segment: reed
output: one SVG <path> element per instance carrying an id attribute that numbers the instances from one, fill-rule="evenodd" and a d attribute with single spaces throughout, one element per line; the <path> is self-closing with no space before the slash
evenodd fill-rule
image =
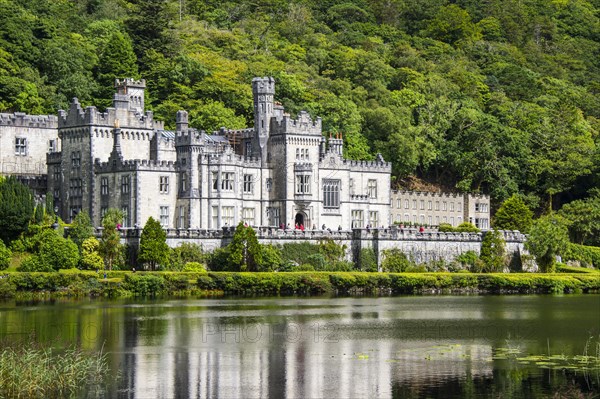
<path id="1" fill-rule="evenodd" d="M 80 397 L 84 393 L 101 386 L 108 373 L 108 367 L 106 355 L 101 352 L 95 353 L 89 353 L 73 347 L 62 350 L 56 350 L 50 347 L 43 347 L 38 344 L 30 342 L 26 343 L 2 345 L 0 352 L 0 397 L 13 398 L 59 398 Z"/>

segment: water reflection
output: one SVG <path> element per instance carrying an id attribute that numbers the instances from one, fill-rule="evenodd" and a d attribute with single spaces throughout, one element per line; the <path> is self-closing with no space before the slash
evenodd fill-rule
<path id="1" fill-rule="evenodd" d="M 581 354 L 588 338 L 600 333 L 600 295 L 548 296 L 450 296 L 375 298 L 307 298 L 184 300 L 173 301 L 57 302 L 51 304 L 3 303 L 0 309 L 0 337 L 11 340 L 24 339 L 34 333 L 37 340 L 58 346 L 76 343 L 82 347 L 107 351 L 114 374 L 106 396 L 134 398 L 161 397 L 254 397 L 267 398 L 320 397 L 486 397 L 493 393 L 527 397 L 527 392 L 552 392 L 567 381 L 566 377 L 532 367 L 521 368 L 515 380 L 514 364 L 493 359 L 494 351 L 508 345 L 524 348 L 529 353 Z M 582 377 L 571 373 L 569 379 L 574 379 L 582 390 L 598 389 L 597 381 L 588 386 Z"/>

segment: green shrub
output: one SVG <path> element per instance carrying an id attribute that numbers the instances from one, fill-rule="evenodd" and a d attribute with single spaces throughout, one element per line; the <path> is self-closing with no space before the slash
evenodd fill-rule
<path id="1" fill-rule="evenodd" d="M 155 296 L 163 293 L 166 286 L 165 281 L 162 277 L 152 274 L 130 273 L 124 275 L 123 287 L 127 290 L 131 291 L 135 296 Z"/>
<path id="2" fill-rule="evenodd" d="M 591 266 L 600 269 L 600 247 L 587 246 L 573 243 L 569 243 L 563 257 L 563 261 L 578 261 L 584 266 Z"/>
<path id="3" fill-rule="evenodd" d="M 207 255 L 203 251 L 201 246 L 197 244 L 184 242 L 177 247 L 170 249 L 170 270 L 178 271 L 182 270 L 186 264 L 190 262 L 203 263 L 206 261 Z"/>
<path id="4" fill-rule="evenodd" d="M 440 223 L 438 226 L 438 231 L 443 232 L 454 232 L 454 228 L 451 224 L 447 223 Z"/>
<path id="5" fill-rule="evenodd" d="M 359 255 L 359 260 L 360 270 L 368 272 L 377 272 L 378 268 L 376 256 L 375 251 L 371 248 L 361 248 Z"/>
<path id="6" fill-rule="evenodd" d="M 481 231 L 476 226 L 469 222 L 464 222 L 460 224 L 454 229 L 454 231 L 459 232 L 473 232 L 475 233 Z"/>
<path id="7" fill-rule="evenodd" d="M 201 264 L 197 262 L 187 262 L 184 266 L 182 271 L 185 272 L 206 272 L 206 268 Z"/>
<path id="8" fill-rule="evenodd" d="M 81 262 L 80 262 L 82 269 L 91 270 L 99 270 L 104 268 L 104 262 L 102 258 L 98 252 L 99 248 L 99 242 L 95 237 L 91 237 L 84 240 L 81 245 Z"/>
<path id="9" fill-rule="evenodd" d="M 3 241 L 0 240 L 0 270 L 4 270 L 8 268 L 10 264 L 10 262 L 12 255 L 12 251 L 8 248 L 6 246 Z"/>
<path id="10" fill-rule="evenodd" d="M 7 276 L 1 276 L 0 279 L 0 298 L 10 298 L 14 297 L 16 292 L 16 288 L 15 284 L 11 282 Z"/>
<path id="11" fill-rule="evenodd" d="M 21 272 L 50 272 L 54 271 L 50 265 L 42 262 L 40 258 L 36 255 L 30 255 L 22 260 L 21 264 L 18 269 Z"/>
<path id="12" fill-rule="evenodd" d="M 401 250 L 396 248 L 391 248 L 393 249 L 383 250 L 382 270 L 385 272 L 390 272 L 394 273 L 405 272 L 409 267 L 414 266 L 414 263 L 410 261 L 406 255 Z"/>

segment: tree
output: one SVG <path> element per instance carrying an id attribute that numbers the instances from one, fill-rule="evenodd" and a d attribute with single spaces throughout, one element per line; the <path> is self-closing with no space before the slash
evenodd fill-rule
<path id="1" fill-rule="evenodd" d="M 502 204 L 494 216 L 493 220 L 494 228 L 504 230 L 517 230 L 523 233 L 527 233 L 529 230 L 533 222 L 533 213 L 527 206 L 519 195 L 515 194 L 502 203 Z"/>
<path id="2" fill-rule="evenodd" d="M 11 256 L 12 258 L 12 253 L 10 249 L 5 246 L 4 242 L 0 241 L 0 270 L 4 270 L 9 267 Z"/>
<path id="3" fill-rule="evenodd" d="M 484 265 L 483 270 L 489 272 L 502 272 L 506 263 L 506 257 L 505 242 L 501 233 L 497 230 L 493 230 L 485 233 L 481 246 L 480 258 Z"/>
<path id="4" fill-rule="evenodd" d="M 556 214 L 550 214 L 540 218 L 533 223 L 527 240 L 525 244 L 527 248 L 535 258 L 539 267 L 542 272 L 553 272 L 556 261 L 556 256 L 562 255 L 568 247 L 569 242 L 567 226 L 564 219 Z"/>
<path id="5" fill-rule="evenodd" d="M 102 220 L 102 228 L 103 226 L 102 236 L 100 241 L 99 252 L 104 259 L 106 269 L 111 270 L 118 258 L 121 252 L 120 234 L 116 226 L 121 223 L 123 218 L 123 215 L 121 211 L 110 207 Z"/>
<path id="6" fill-rule="evenodd" d="M 246 227 L 241 221 L 236 228 L 232 241 L 228 246 L 229 251 L 228 262 L 238 270 L 243 272 L 246 271 L 258 271 L 259 266 L 262 262 L 262 249 L 256 237 L 255 231 L 251 227 L 247 226 Z"/>
<path id="7" fill-rule="evenodd" d="M 73 221 L 69 230 L 69 237 L 78 247 L 81 254 L 82 252 L 82 245 L 85 240 L 89 238 L 94 236 L 94 228 L 91 221 L 90 217 L 86 211 L 80 211 L 76 216 Z"/>
<path id="8" fill-rule="evenodd" d="M 60 269 L 70 269 L 76 267 L 80 259 L 78 248 L 70 239 L 66 239 L 60 235 L 54 229 L 45 229 L 38 234 L 39 246 L 39 252 L 36 254 L 41 265 L 48 269 L 57 271 Z"/>
<path id="9" fill-rule="evenodd" d="M 152 216 L 147 221 L 141 233 L 139 253 L 138 256 L 138 260 L 143 263 L 149 263 L 152 270 L 156 270 L 158 265 L 167 265 L 169 258 L 169 248 L 166 242 L 166 233 L 162 228 L 159 221 L 155 220 Z"/>
<path id="10" fill-rule="evenodd" d="M 600 245 L 600 192 L 596 190 L 596 193 L 590 197 L 583 200 L 577 200 L 564 205 L 559 212 L 569 223 L 569 231 L 573 242 L 581 244 L 596 245 Z"/>
<path id="11" fill-rule="evenodd" d="M 33 196 L 29 188 L 16 180 L 15 176 L 11 176 L 0 182 L 0 237 L 6 245 L 18 237 L 21 233 L 25 231 L 33 215 L 34 209 L 34 203 Z"/>
<path id="12" fill-rule="evenodd" d="M 98 240 L 94 237 L 90 237 L 85 239 L 82 243 L 81 248 L 81 264 L 83 269 L 92 270 L 98 270 L 104 267 L 104 262 L 98 251 L 100 244 Z"/>
<path id="13" fill-rule="evenodd" d="M 383 259 L 381 265 L 382 271 L 387 272 L 395 273 L 404 272 L 408 270 L 414 266 L 414 263 L 410 261 L 406 255 L 400 249 L 396 248 L 392 248 L 383 251 Z"/>

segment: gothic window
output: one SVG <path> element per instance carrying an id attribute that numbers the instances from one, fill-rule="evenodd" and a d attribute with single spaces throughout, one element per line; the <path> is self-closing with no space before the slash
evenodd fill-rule
<path id="1" fill-rule="evenodd" d="M 378 213 L 377 211 L 370 211 L 369 214 L 369 223 L 370 227 L 376 228 L 379 224 Z"/>
<path id="2" fill-rule="evenodd" d="M 405 209 L 409 209 L 410 207 L 409 203 L 411 202 L 407 199 L 405 199 Z"/>
<path id="3" fill-rule="evenodd" d="M 127 206 L 123 206 L 121 210 L 123 215 L 122 226 L 123 227 L 129 227 L 130 224 L 129 219 L 129 207 Z"/>
<path id="4" fill-rule="evenodd" d="M 377 198 L 377 180 L 371 179 L 369 179 L 368 182 L 367 189 L 367 193 L 370 199 L 371 198 Z"/>
<path id="5" fill-rule="evenodd" d="M 225 172 L 223 173 L 222 174 L 222 180 L 221 189 L 224 191 L 233 191 L 234 185 L 234 173 L 230 172 Z"/>
<path id="6" fill-rule="evenodd" d="M 214 191 L 218 190 L 218 172 L 212 172 L 212 187 Z"/>
<path id="7" fill-rule="evenodd" d="M 244 174 L 243 179 L 243 192 L 248 194 L 252 194 L 253 190 L 253 175 L 249 174 Z"/>
<path id="8" fill-rule="evenodd" d="M 182 172 L 180 175 L 180 191 L 183 192 L 187 191 L 187 174 L 186 172 Z"/>
<path id="9" fill-rule="evenodd" d="M 443 211 L 447 211 L 447 202 L 445 201 L 443 201 L 442 205 L 442 209 Z"/>
<path id="10" fill-rule="evenodd" d="M 440 202 L 438 201 L 436 201 L 435 206 L 435 210 L 438 211 L 440 210 Z"/>
<path id="11" fill-rule="evenodd" d="M 363 211 L 361 210 L 352 210 L 351 214 L 352 218 L 352 228 L 363 228 Z"/>
<path id="12" fill-rule="evenodd" d="M 308 175 L 296 175 L 296 194 L 309 194 L 310 192 L 310 176 Z"/>
<path id="13" fill-rule="evenodd" d="M 22 156 L 27 155 L 27 139 L 23 137 L 16 137 L 15 140 L 15 153 L 16 155 L 20 155 Z"/>
<path id="14" fill-rule="evenodd" d="M 169 207 L 167 206 L 160 206 L 160 214 L 159 218 L 161 226 L 164 228 L 168 227 L 169 223 Z"/>
<path id="15" fill-rule="evenodd" d="M 417 200 L 413 200 L 412 203 L 412 209 L 416 210 L 417 208 Z"/>
<path id="16" fill-rule="evenodd" d="M 214 229 L 218 228 L 219 227 L 218 222 L 218 206 L 212 206 L 211 208 L 212 226 L 210 226 Z"/>
<path id="17" fill-rule="evenodd" d="M 280 209 L 277 207 L 271 207 L 267 208 L 267 216 L 269 220 L 269 224 L 272 226 L 279 226 L 280 224 Z"/>
<path id="18" fill-rule="evenodd" d="M 325 208 L 340 208 L 340 190 L 341 182 L 340 180 L 324 179 L 323 182 L 323 204 Z"/>
<path id="19" fill-rule="evenodd" d="M 179 212 L 178 221 L 177 227 L 181 229 L 185 228 L 185 208 L 184 206 L 180 206 L 179 208 Z"/>
<path id="20" fill-rule="evenodd" d="M 234 207 L 230 206 L 225 206 L 223 207 L 222 208 L 222 222 L 224 226 L 234 226 Z"/>
<path id="21" fill-rule="evenodd" d="M 430 201 L 432 200 L 428 201 L 428 210 L 432 210 L 432 201 Z"/>
<path id="22" fill-rule="evenodd" d="M 79 168 L 81 165 L 81 152 L 77 151 L 71 153 L 71 166 L 74 168 Z"/>
<path id="23" fill-rule="evenodd" d="M 425 202 L 424 200 L 420 200 L 420 209 L 423 210 L 425 209 Z"/>
<path id="24" fill-rule="evenodd" d="M 475 211 L 478 212 L 487 212 L 488 210 L 488 204 L 486 203 L 475 203 Z"/>
<path id="25" fill-rule="evenodd" d="M 109 191 L 108 182 L 108 178 L 106 177 L 102 177 L 101 180 L 101 195 L 108 195 Z"/>
<path id="26" fill-rule="evenodd" d="M 242 211 L 242 218 L 244 223 L 250 226 L 254 225 L 255 223 L 255 208 L 243 208 Z"/>
<path id="27" fill-rule="evenodd" d="M 121 194 L 129 194 L 130 190 L 130 176 L 122 176 L 121 181 Z"/>
<path id="28" fill-rule="evenodd" d="M 455 209 L 454 210 L 455 205 L 454 202 L 450 202 L 450 211 L 452 211 L 452 213 Z"/>
<path id="29" fill-rule="evenodd" d="M 60 165 L 55 165 L 53 168 L 53 179 L 55 183 L 59 183 L 61 179 L 61 170 Z"/>
<path id="30" fill-rule="evenodd" d="M 169 177 L 167 176 L 160 176 L 159 181 L 159 189 L 160 193 L 165 194 L 169 192 Z"/>

